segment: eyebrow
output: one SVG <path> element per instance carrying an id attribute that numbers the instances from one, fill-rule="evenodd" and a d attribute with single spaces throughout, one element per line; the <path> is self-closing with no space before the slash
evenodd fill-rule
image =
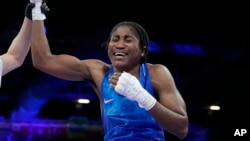
<path id="1" fill-rule="evenodd" d="M 136 40 L 137 40 L 136 36 L 132 35 L 126 35 L 123 37 L 127 38 L 130 37 Z M 111 39 L 115 37 L 119 37 L 121 35 L 113 35 L 112 34 Z"/>

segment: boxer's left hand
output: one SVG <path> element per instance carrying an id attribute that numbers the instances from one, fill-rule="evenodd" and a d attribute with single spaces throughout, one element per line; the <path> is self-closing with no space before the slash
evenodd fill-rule
<path id="1" fill-rule="evenodd" d="M 142 87 L 138 79 L 134 76 L 129 73 L 125 72 L 121 73 L 114 73 L 110 78 L 110 82 L 112 87 L 114 87 L 115 91 L 120 94 L 126 97 L 131 100 L 137 101 L 139 105 L 147 110 L 149 110 L 155 105 L 156 101 L 156 99 Z"/>

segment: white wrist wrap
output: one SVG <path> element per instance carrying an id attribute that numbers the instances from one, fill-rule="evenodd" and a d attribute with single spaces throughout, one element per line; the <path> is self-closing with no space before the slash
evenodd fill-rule
<path id="1" fill-rule="evenodd" d="M 42 2 L 35 2 L 35 6 L 32 10 L 32 20 L 45 20 L 46 18 L 45 14 L 41 12 L 41 8 Z"/>
<path id="2" fill-rule="evenodd" d="M 30 0 L 31 3 L 42 2 L 44 0 Z"/>
<path id="3" fill-rule="evenodd" d="M 139 106 L 147 110 L 147 111 L 151 109 L 156 103 L 157 102 L 155 98 L 144 89 L 137 94 L 138 100 L 137 100 L 139 104 Z"/>
<path id="4" fill-rule="evenodd" d="M 147 110 L 147 111 L 151 109 L 156 103 L 156 99 L 143 88 L 140 83 L 135 76 L 132 75 L 128 73 L 124 72 L 123 72 L 119 79 L 115 88 L 115 91 L 131 100 L 134 100 L 138 102 L 139 106 Z"/>

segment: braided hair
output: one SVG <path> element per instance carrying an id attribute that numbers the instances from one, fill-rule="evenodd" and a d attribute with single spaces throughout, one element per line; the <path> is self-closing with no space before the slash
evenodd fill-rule
<path id="1" fill-rule="evenodd" d="M 107 51 L 109 42 L 110 42 L 111 37 L 113 33 L 114 32 L 121 26 L 125 26 L 123 25 L 130 27 L 132 31 L 139 40 L 139 45 L 141 50 L 144 50 L 145 48 L 145 55 L 141 58 L 141 62 L 139 63 L 146 63 L 147 61 L 147 56 L 149 48 L 149 38 L 147 33 L 145 29 L 139 24 L 135 22 L 131 21 L 123 21 L 115 25 L 112 29 L 110 33 L 110 36 L 108 40 L 104 42 L 103 46 L 104 46 L 106 51 Z"/>

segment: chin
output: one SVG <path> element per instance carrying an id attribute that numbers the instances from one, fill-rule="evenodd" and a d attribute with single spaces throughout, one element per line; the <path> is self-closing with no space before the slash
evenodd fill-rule
<path id="1" fill-rule="evenodd" d="M 121 62 L 113 62 L 112 65 L 116 68 L 120 70 L 126 67 L 127 65 L 127 63 Z"/>
<path id="2" fill-rule="evenodd" d="M 112 65 L 115 67 L 124 67 L 126 65 L 122 63 L 113 63 Z"/>

